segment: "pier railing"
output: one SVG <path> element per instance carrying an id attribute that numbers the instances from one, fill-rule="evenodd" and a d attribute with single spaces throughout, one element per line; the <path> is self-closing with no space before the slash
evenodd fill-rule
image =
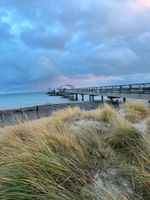
<path id="1" fill-rule="evenodd" d="M 150 83 L 143 83 L 141 84 L 135 84 L 119 85 L 107 86 L 93 87 L 89 87 L 79 88 L 69 89 L 65 91 L 68 93 L 92 93 L 90 92 L 97 93 L 125 93 L 132 94 L 130 93 L 135 94 L 150 94 Z"/>
<path id="2" fill-rule="evenodd" d="M 133 84 L 117 85 L 107 86 L 91 87 L 87 87 L 79 88 L 69 89 L 65 90 L 65 93 L 72 94 L 92 95 L 102 95 L 110 97 L 119 97 L 117 98 L 124 97 L 130 98 L 143 99 L 150 100 L 150 83 L 141 83 L 139 84 Z"/>

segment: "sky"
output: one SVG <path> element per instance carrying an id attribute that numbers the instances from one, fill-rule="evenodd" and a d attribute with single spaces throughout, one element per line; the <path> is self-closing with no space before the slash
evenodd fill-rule
<path id="1" fill-rule="evenodd" d="M 131 83 L 142 82 L 150 82 L 150 0 L 0 0 L 0 92 L 11 91 L 38 90 L 45 90 L 51 87 L 55 87 L 66 84 L 71 84 L 77 87 Z"/>

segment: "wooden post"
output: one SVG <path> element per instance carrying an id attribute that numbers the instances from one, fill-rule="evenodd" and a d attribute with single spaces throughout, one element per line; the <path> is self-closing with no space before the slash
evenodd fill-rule
<path id="1" fill-rule="evenodd" d="M 78 94 L 75 94 L 75 100 L 78 101 Z"/>
<path id="2" fill-rule="evenodd" d="M 82 101 L 84 101 L 84 94 L 81 94 L 82 98 Z"/>
<path id="3" fill-rule="evenodd" d="M 91 99 L 91 95 L 89 95 L 89 101 L 93 100 Z"/>

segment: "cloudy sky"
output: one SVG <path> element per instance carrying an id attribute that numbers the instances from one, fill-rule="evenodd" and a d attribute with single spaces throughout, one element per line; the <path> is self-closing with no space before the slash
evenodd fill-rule
<path id="1" fill-rule="evenodd" d="M 49 87 L 53 87 L 68 83 L 76 86 L 103 85 L 119 83 L 150 82 L 150 0 L 0 0 L 0 92 L 6 91 L 27 90 L 45 90 Z"/>

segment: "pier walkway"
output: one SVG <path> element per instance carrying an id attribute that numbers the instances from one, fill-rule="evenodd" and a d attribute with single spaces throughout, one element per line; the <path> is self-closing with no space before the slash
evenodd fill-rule
<path id="1" fill-rule="evenodd" d="M 94 100 L 94 97 L 97 96 L 101 96 L 101 100 L 103 100 L 104 95 L 105 96 L 112 100 L 114 99 L 123 98 L 124 103 L 125 102 L 127 98 L 141 99 L 150 101 L 150 83 L 142 83 L 138 84 L 134 84 L 118 85 L 107 86 L 93 87 L 74 88 L 64 90 L 63 94 L 66 95 L 73 95 L 74 99 L 74 100 L 78 100 L 78 95 L 82 95 L 81 96 L 82 101 L 84 101 L 84 97 L 85 95 L 89 95 L 89 99 L 90 101 Z"/>

